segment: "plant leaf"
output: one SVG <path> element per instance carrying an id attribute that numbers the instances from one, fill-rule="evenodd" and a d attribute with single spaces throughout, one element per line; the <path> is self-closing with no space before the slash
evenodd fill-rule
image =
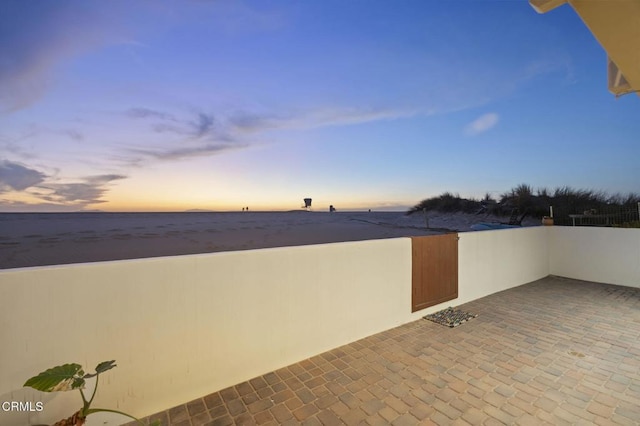
<path id="1" fill-rule="evenodd" d="M 117 366 L 115 363 L 115 359 L 110 361 L 105 361 L 98 364 L 95 368 L 96 373 L 100 374 L 113 368 Z"/>
<path id="2" fill-rule="evenodd" d="M 65 391 L 81 388 L 85 385 L 84 379 L 79 375 L 83 374 L 82 367 L 78 364 L 73 363 L 54 367 L 47 370 L 27 380 L 23 386 L 28 386 L 44 392 Z"/>
<path id="3" fill-rule="evenodd" d="M 109 370 L 117 366 L 115 363 L 115 359 L 110 361 L 105 361 L 98 364 L 95 368 L 96 373 L 86 374 L 85 373 L 84 378 L 89 378 L 97 376 L 99 374 Z"/>

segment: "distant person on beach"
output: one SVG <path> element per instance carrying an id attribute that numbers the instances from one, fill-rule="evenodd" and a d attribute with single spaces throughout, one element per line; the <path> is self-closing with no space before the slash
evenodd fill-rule
<path id="1" fill-rule="evenodd" d="M 333 205 L 330 205 L 329 210 L 331 212 L 335 212 L 336 210 Z"/>

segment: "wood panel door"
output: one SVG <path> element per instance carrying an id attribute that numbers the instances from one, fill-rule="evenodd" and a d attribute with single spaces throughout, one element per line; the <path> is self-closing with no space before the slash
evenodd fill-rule
<path id="1" fill-rule="evenodd" d="M 418 237 L 412 237 L 412 312 L 420 310 L 458 297 L 458 234 L 445 234 L 441 235 Z"/>

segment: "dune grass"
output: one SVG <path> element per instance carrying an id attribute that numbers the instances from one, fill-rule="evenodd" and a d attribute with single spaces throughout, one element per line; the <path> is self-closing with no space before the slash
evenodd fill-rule
<path id="1" fill-rule="evenodd" d="M 500 195 L 498 199 L 494 199 L 487 193 L 483 199 L 469 198 L 463 198 L 458 194 L 453 194 L 449 192 L 423 200 L 408 211 L 407 214 L 424 211 L 456 212 L 477 213 L 491 213 L 497 215 L 508 215 L 515 207 L 522 212 L 527 211 L 529 215 L 538 218 L 549 215 L 550 207 L 553 206 L 554 216 L 560 222 L 566 221 L 569 214 L 580 214 L 587 212 L 602 213 L 622 210 L 637 214 L 638 204 L 640 200 L 640 195 L 634 193 L 610 195 L 604 192 L 587 189 L 576 189 L 566 186 L 550 190 L 545 188 L 534 190 L 530 185 L 521 184 Z M 637 221 L 632 219 L 619 225 L 633 227 Z"/>

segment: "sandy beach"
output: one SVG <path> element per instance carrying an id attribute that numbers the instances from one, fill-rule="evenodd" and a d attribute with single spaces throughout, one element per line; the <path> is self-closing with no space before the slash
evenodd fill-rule
<path id="1" fill-rule="evenodd" d="M 468 231 L 473 223 L 499 218 L 459 213 L 450 214 L 428 213 L 429 230 L 423 214 L 406 215 L 402 212 L 317 212 L 296 211 L 292 212 L 241 212 L 147 213 L 44 213 L 0 214 L 0 269 L 190 254 L 254 249 L 411 236 L 431 235 L 449 231 Z M 529 221 L 528 225 L 537 224 L 537 221 Z"/>

